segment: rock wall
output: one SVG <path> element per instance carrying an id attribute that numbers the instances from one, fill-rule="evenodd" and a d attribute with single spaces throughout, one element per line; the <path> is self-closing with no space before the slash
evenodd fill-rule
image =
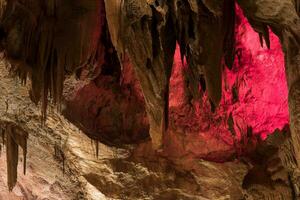
<path id="1" fill-rule="evenodd" d="M 123 63 L 122 74 L 118 74 L 117 77 L 112 74 L 105 74 L 105 70 L 102 71 L 99 76 L 92 80 L 88 80 L 85 76 L 80 78 L 82 79 L 77 81 L 73 79 L 67 80 L 67 84 L 71 85 L 70 82 L 74 85 L 74 88 L 66 89 L 65 94 L 65 108 L 63 109 L 63 113 L 66 117 L 68 119 L 80 128 L 92 138 L 111 145 L 120 145 L 124 144 L 137 143 L 148 138 L 149 136 L 149 123 L 146 115 L 143 97 L 140 91 L 139 84 L 135 77 L 130 63 L 128 61 Z M 110 64 L 107 68 L 114 68 Z M 117 68 L 121 66 L 116 64 Z"/>

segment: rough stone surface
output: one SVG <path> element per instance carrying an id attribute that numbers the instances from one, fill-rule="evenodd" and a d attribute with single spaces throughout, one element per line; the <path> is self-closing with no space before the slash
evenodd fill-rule
<path id="1" fill-rule="evenodd" d="M 251 134 L 256 135 L 264 139 L 276 129 L 282 129 L 289 121 L 288 112 L 287 87 L 285 75 L 284 58 L 279 39 L 270 30 L 270 49 L 265 43 L 261 44 L 259 40 L 259 36 L 253 29 L 243 14 L 242 10 L 237 5 L 236 10 L 237 13 L 235 29 L 236 45 L 236 53 L 234 62 L 231 70 L 226 69 L 223 74 L 223 90 L 221 103 L 214 113 L 210 110 L 211 106 L 206 92 L 201 99 L 190 102 L 186 77 L 189 72 L 189 67 L 186 62 L 181 59 L 180 49 L 178 45 L 174 57 L 172 76 L 170 80 L 169 113 L 169 131 L 165 134 L 164 145 L 164 150 L 167 155 L 174 157 L 180 157 L 184 155 L 190 155 L 211 160 L 222 161 L 231 160 L 234 156 L 244 154 L 248 145 L 253 138 L 247 138 L 248 131 L 252 130 Z M 121 139 L 124 135 L 120 135 L 123 131 L 127 131 L 129 126 L 134 127 L 129 132 L 134 137 L 128 139 L 134 142 L 139 134 L 144 135 L 148 123 L 143 115 L 143 100 L 140 90 L 139 84 L 131 67 L 130 61 L 127 59 L 122 65 L 123 81 L 119 83 L 113 80 L 112 76 L 99 75 L 97 79 L 90 81 L 82 81 L 75 84 L 76 88 L 68 89 L 72 94 L 64 94 L 67 98 L 66 116 L 72 121 L 83 126 L 82 129 L 95 136 Z M 124 116 L 132 116 L 137 125 L 128 122 L 123 123 Z M 143 144 L 140 148 L 144 148 L 150 144 Z M 125 95 L 115 95 L 114 91 Z M 199 85 L 199 90 L 203 92 L 203 88 Z M 130 99 L 124 97 L 130 95 Z M 113 103 L 118 101 L 123 103 Z"/>
<path id="2" fill-rule="evenodd" d="M 192 200 L 197 199 L 229 199 L 242 198 L 243 194 L 242 184 L 243 178 L 247 171 L 247 167 L 243 163 L 235 162 L 220 164 L 199 160 L 190 159 L 170 160 L 166 158 L 154 156 L 143 160 L 140 156 L 131 156 L 132 147 L 124 149 L 110 147 L 100 143 L 98 145 L 98 159 L 96 155 L 97 145 L 74 126 L 53 110 L 49 111 L 47 121 L 43 127 L 40 122 L 40 109 L 31 103 L 27 95 L 27 87 L 22 86 L 9 76 L 7 70 L 1 62 L 1 93 L 0 97 L 2 103 L 0 104 L 1 120 L 8 118 L 17 122 L 29 133 L 27 165 L 27 174 L 23 175 L 23 166 L 19 165 L 18 170 L 18 179 L 17 184 L 12 193 L 8 192 L 6 180 L 6 161 L 2 151 L 0 159 L 0 199 L 10 199 L 14 200 L 21 199 L 96 199 L 182 199 Z M 8 104 L 8 112 L 6 112 L 6 100 Z M 220 186 L 224 184 L 228 187 Z"/>
<path id="3" fill-rule="evenodd" d="M 129 62 L 125 62 L 121 65 L 123 66 L 122 78 L 120 81 L 111 75 L 100 74 L 97 78 L 91 80 L 84 78 L 81 80 L 77 81 L 73 79 L 68 79 L 66 85 L 74 85 L 74 88 L 65 88 L 65 108 L 62 110 L 65 117 L 75 124 L 92 138 L 108 143 L 118 145 L 132 143 L 136 143 L 142 140 L 148 139 L 149 135 L 149 123 L 147 117 L 143 98 L 141 94 L 139 84 L 136 79 Z"/>
<path id="4" fill-rule="evenodd" d="M 264 139 L 276 129 L 282 129 L 285 125 L 289 123 L 288 108 L 288 90 L 286 80 L 284 62 L 284 57 L 279 39 L 270 31 L 270 38 L 271 44 L 269 50 L 264 42 L 262 47 L 259 41 L 259 36 L 252 28 L 239 7 L 237 7 L 236 30 L 236 52 L 234 64 L 231 70 L 226 69 L 223 74 L 223 92 L 221 101 L 219 106 L 214 113 L 210 111 L 211 106 L 206 92 L 200 100 L 193 101 L 189 104 L 188 88 L 185 77 L 189 72 L 189 67 L 186 63 L 182 64 L 179 51 L 175 54 L 174 61 L 173 72 L 170 83 L 170 119 L 169 134 L 165 140 L 170 152 L 174 154 L 179 153 L 193 152 L 197 156 L 206 156 L 204 149 L 206 148 L 215 149 L 215 158 L 229 159 L 231 154 L 240 153 L 254 134 Z M 198 90 L 203 91 L 201 84 Z M 251 135 L 248 139 L 247 133 Z"/>
<path id="5" fill-rule="evenodd" d="M 0 104 L 1 120 L 6 119 L 14 120 L 29 133 L 28 146 L 27 171 L 26 175 L 22 174 L 22 165 L 18 166 L 18 179 L 16 187 L 9 194 L 6 181 L 6 162 L 3 149 L 0 159 L 0 199 L 9 199 L 13 200 L 24 199 L 93 199 L 97 200 L 102 199 L 167 199 L 205 200 L 212 199 L 222 200 L 227 199 L 256 199 L 261 196 L 265 199 L 275 192 L 260 182 L 250 181 L 244 186 L 246 176 L 256 164 L 255 159 L 240 161 L 236 160 L 231 162 L 223 163 L 210 162 L 190 156 L 175 157 L 155 154 L 149 154 L 143 149 L 135 149 L 132 145 L 125 148 L 116 148 L 107 146 L 101 143 L 97 144 L 85 135 L 73 125 L 51 108 L 45 125 L 41 126 L 39 108 L 32 104 L 26 94 L 28 88 L 15 82 L 1 63 L 1 93 L 0 97 L 2 104 Z M 259 154 L 255 153 L 254 155 L 262 155 L 267 163 L 271 163 L 270 170 L 275 166 L 289 170 L 293 163 L 291 156 L 281 156 L 283 165 L 275 159 L 278 154 L 273 157 L 279 165 L 275 164 L 269 157 L 275 153 L 268 154 L 264 148 Z M 290 187 L 277 185 L 278 189 L 286 199 L 290 199 L 291 192 Z M 282 177 L 279 173 L 274 173 L 274 180 L 280 179 L 286 181 L 285 170 Z M 283 143 L 286 145 L 277 152 L 285 152 L 289 153 L 290 143 Z M 279 137 L 279 142 L 269 142 L 273 150 L 272 144 L 277 146 L 286 140 Z M 6 113 L 6 100 L 8 104 L 8 110 Z M 24 158 L 20 156 L 20 163 Z M 288 180 L 287 185 L 291 183 Z"/>

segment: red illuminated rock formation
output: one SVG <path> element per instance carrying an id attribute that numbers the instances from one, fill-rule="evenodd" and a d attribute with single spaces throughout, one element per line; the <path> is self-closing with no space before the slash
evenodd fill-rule
<path id="1" fill-rule="evenodd" d="M 251 130 L 250 134 L 257 135 L 264 139 L 276 129 L 282 129 L 285 125 L 289 123 L 287 94 L 288 94 L 285 75 L 284 58 L 279 39 L 270 31 L 270 37 L 271 45 L 269 50 L 265 44 L 261 45 L 257 34 L 252 28 L 243 14 L 239 7 L 237 8 L 236 29 L 236 53 L 234 63 L 231 70 L 225 69 L 222 79 L 223 84 L 222 97 L 220 105 L 213 114 L 210 110 L 210 104 L 206 92 L 200 101 L 195 101 L 189 102 L 189 98 L 187 94 L 188 87 L 185 83 L 185 77 L 189 70 L 187 65 L 182 66 L 180 55 L 178 51 L 175 55 L 175 63 L 170 86 L 170 125 L 173 132 L 181 132 L 185 133 L 185 139 L 186 151 L 196 151 L 190 149 L 187 144 L 193 143 L 195 148 L 205 141 L 209 144 L 205 145 L 210 148 L 223 144 L 228 147 L 223 149 L 239 148 L 240 143 L 247 142 L 247 131 Z M 210 144 L 211 138 L 219 138 L 215 144 Z M 165 140 L 170 144 L 174 140 L 169 138 Z M 199 83 L 199 90 L 203 92 L 203 89 Z M 189 140 L 189 133 L 194 133 Z M 198 140 L 199 144 L 194 144 Z M 172 149 L 176 149 L 175 145 Z"/>
<path id="2" fill-rule="evenodd" d="M 169 156 L 179 157 L 187 154 L 215 161 L 224 161 L 232 159 L 234 155 L 246 153 L 247 143 L 252 143 L 255 134 L 264 139 L 277 129 L 282 129 L 288 122 L 287 88 L 285 76 L 284 58 L 279 39 L 270 31 L 270 50 L 264 43 L 262 47 L 258 35 L 253 29 L 243 14 L 242 10 L 237 7 L 237 13 L 235 30 L 236 40 L 236 53 L 232 69 L 226 69 L 222 75 L 223 89 L 221 103 L 213 114 L 209 100 L 200 83 L 198 89 L 204 96 L 200 99 L 190 101 L 188 85 L 186 81 L 189 71 L 189 67 L 186 62 L 182 62 L 179 45 L 174 56 L 173 72 L 170 80 L 169 115 L 170 123 L 168 132 L 164 141 L 165 151 Z M 123 79 L 126 83 L 127 89 L 118 82 L 111 80 L 111 76 L 100 75 L 97 79 L 88 83 L 84 82 L 79 84 L 68 98 L 67 114 L 68 118 L 82 125 L 83 130 L 97 137 L 121 138 L 121 133 L 128 130 L 134 135 L 145 134 L 147 125 L 142 114 L 144 109 L 142 101 L 138 101 L 139 89 L 133 90 L 140 85 L 136 81 L 134 72 L 130 68 L 129 60 L 123 63 Z M 123 92 L 130 88 L 130 95 L 124 93 L 123 97 L 117 98 L 112 91 Z M 135 124 L 122 121 L 130 116 L 133 117 Z M 124 96 L 130 96 L 131 99 L 128 106 L 122 106 L 128 99 Z M 96 115 L 98 109 L 103 114 Z M 118 103 L 114 103 L 118 99 L 122 100 Z M 125 128 L 130 125 L 133 129 Z"/>

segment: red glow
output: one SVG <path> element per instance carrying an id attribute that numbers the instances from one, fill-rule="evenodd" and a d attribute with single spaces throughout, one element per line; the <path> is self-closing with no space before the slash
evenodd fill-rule
<path id="1" fill-rule="evenodd" d="M 176 127 L 184 127 L 184 132 L 198 133 L 198 138 L 209 137 L 214 137 L 223 141 L 226 145 L 231 146 L 237 141 L 241 140 L 241 136 L 247 133 L 247 127 L 252 127 L 254 134 L 259 135 L 264 139 L 276 129 L 281 129 L 289 122 L 288 111 L 288 103 L 287 99 L 288 95 L 284 66 L 284 58 L 279 39 L 270 31 L 271 50 L 267 49 L 266 45 L 261 47 L 258 34 L 252 28 L 242 13 L 241 9 L 237 8 L 237 23 L 236 27 L 237 49 L 240 56 L 236 56 L 235 63 L 232 70 L 225 69 L 223 76 L 223 95 L 221 103 L 215 114 L 210 112 L 210 105 L 205 94 L 203 98 L 203 102 L 193 102 L 196 113 L 187 112 L 185 104 L 184 89 L 185 91 L 183 74 L 184 70 L 178 48 L 176 52 L 173 74 L 171 79 L 170 94 L 170 118 L 173 123 L 174 130 L 179 129 Z M 232 113 L 234 124 L 234 128 L 237 135 L 234 138 L 228 128 L 227 121 L 230 115 Z M 232 89 L 235 83 L 237 84 L 238 101 L 233 101 Z M 187 144 L 186 150 L 194 152 L 195 150 L 191 145 L 191 149 L 187 149 L 189 145 Z M 196 141 L 190 141 L 195 145 Z"/>
<path id="2" fill-rule="evenodd" d="M 245 126 L 250 125 L 253 129 L 254 133 L 259 134 L 264 138 L 266 138 L 267 134 L 271 133 L 277 128 L 282 129 L 285 125 L 289 123 L 288 108 L 288 92 L 285 74 L 284 59 L 284 55 L 282 51 L 280 42 L 276 35 L 270 31 L 271 50 L 267 49 L 266 45 L 262 48 L 261 48 L 258 35 L 251 27 L 240 9 L 237 9 L 239 25 L 237 27 L 237 33 L 238 47 L 242 52 L 241 60 L 235 59 L 235 69 L 232 71 L 226 71 L 225 76 L 225 83 L 231 88 L 235 81 L 238 80 L 239 84 L 239 103 L 235 105 L 230 106 L 229 111 L 232 111 L 234 120 L 245 130 Z M 230 91 L 225 90 L 224 99 L 222 102 L 222 107 L 227 106 L 231 96 Z M 236 126 L 235 128 L 238 133 L 238 130 Z"/>

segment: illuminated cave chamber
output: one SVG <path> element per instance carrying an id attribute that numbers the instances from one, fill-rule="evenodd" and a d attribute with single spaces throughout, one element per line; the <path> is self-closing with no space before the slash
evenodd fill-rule
<path id="1" fill-rule="evenodd" d="M 27 103 L 24 121 L 18 117 L 21 113 L 13 109 L 19 106 L 0 105 L 0 112 L 18 125 L 14 131 L 5 123 L 1 127 L 6 135 L 7 159 L 1 158 L 12 170 L 7 169 L 9 190 L 20 186 L 17 177 L 18 145 L 28 153 L 28 166 L 51 166 L 53 171 L 47 169 L 45 180 L 55 176 L 60 185 L 66 180 L 81 183 L 82 195 L 102 193 L 110 198 L 120 198 L 120 193 L 131 199 L 144 199 L 150 197 L 154 199 L 196 199 L 200 196 L 206 199 L 221 199 L 228 195 L 235 199 L 244 199 L 247 195 L 256 199 L 294 199 L 300 195 L 300 176 L 298 171 L 300 159 L 299 114 L 300 93 L 298 68 L 299 64 L 300 34 L 299 1 L 281 0 L 226 0 L 222 1 L 198 0 L 79 0 L 74 3 L 68 1 L 16 0 L 7 2 L 0 28 L 0 47 L 10 64 L 8 68 L 26 82 L 27 76 L 31 79 L 29 96 L 32 102 Z M 11 103 L 24 101 L 24 88 L 20 96 L 17 89 L 8 87 L 12 84 L 7 74 L 0 74 L 5 84 L 2 91 L 12 99 Z M 72 124 L 52 109 L 47 119 L 47 106 L 51 108 L 55 105 Z M 31 103 L 42 104 L 42 127 L 37 110 Z M 72 177 L 58 175 L 61 163 L 63 173 L 72 173 Z M 37 174 L 32 167 L 28 167 L 28 177 Z M 15 133 L 19 133 L 19 137 L 9 137 Z M 42 181 L 46 186 L 53 182 Z M 69 195 L 75 195 L 71 187 Z M 48 105 L 49 99 L 54 105 Z"/>
<path id="2" fill-rule="evenodd" d="M 270 30 L 270 50 L 264 41 L 260 42 L 259 36 L 250 25 L 238 6 L 237 11 L 235 34 L 236 40 L 236 50 L 234 64 L 231 70 L 224 67 L 223 78 L 222 97 L 221 102 L 215 112 L 211 112 L 211 105 L 205 89 L 205 81 L 199 80 L 199 91 L 203 96 L 199 99 L 191 99 L 186 77 L 190 74 L 186 59 L 182 59 L 178 45 L 174 57 L 173 70 L 170 83 L 169 106 L 169 124 L 168 131 L 164 139 L 164 151 L 168 156 L 179 157 L 187 154 L 200 158 L 216 161 L 227 161 L 254 149 L 258 141 L 279 130 L 283 130 L 288 123 L 288 112 L 287 89 L 284 64 L 284 57 L 279 39 Z M 143 98 L 139 84 L 132 69 L 132 65 L 127 58 L 123 63 L 123 72 L 118 62 L 108 63 L 105 67 L 114 69 L 109 71 L 104 69 L 99 76 L 92 81 L 80 81 L 72 93 L 67 95 L 67 108 L 64 112 L 67 117 L 76 124 L 81 126 L 84 131 L 93 138 L 107 143 L 139 143 L 147 137 L 149 129 Z M 141 149 L 146 148 L 143 143 Z M 113 59 L 117 59 L 116 54 Z"/>

